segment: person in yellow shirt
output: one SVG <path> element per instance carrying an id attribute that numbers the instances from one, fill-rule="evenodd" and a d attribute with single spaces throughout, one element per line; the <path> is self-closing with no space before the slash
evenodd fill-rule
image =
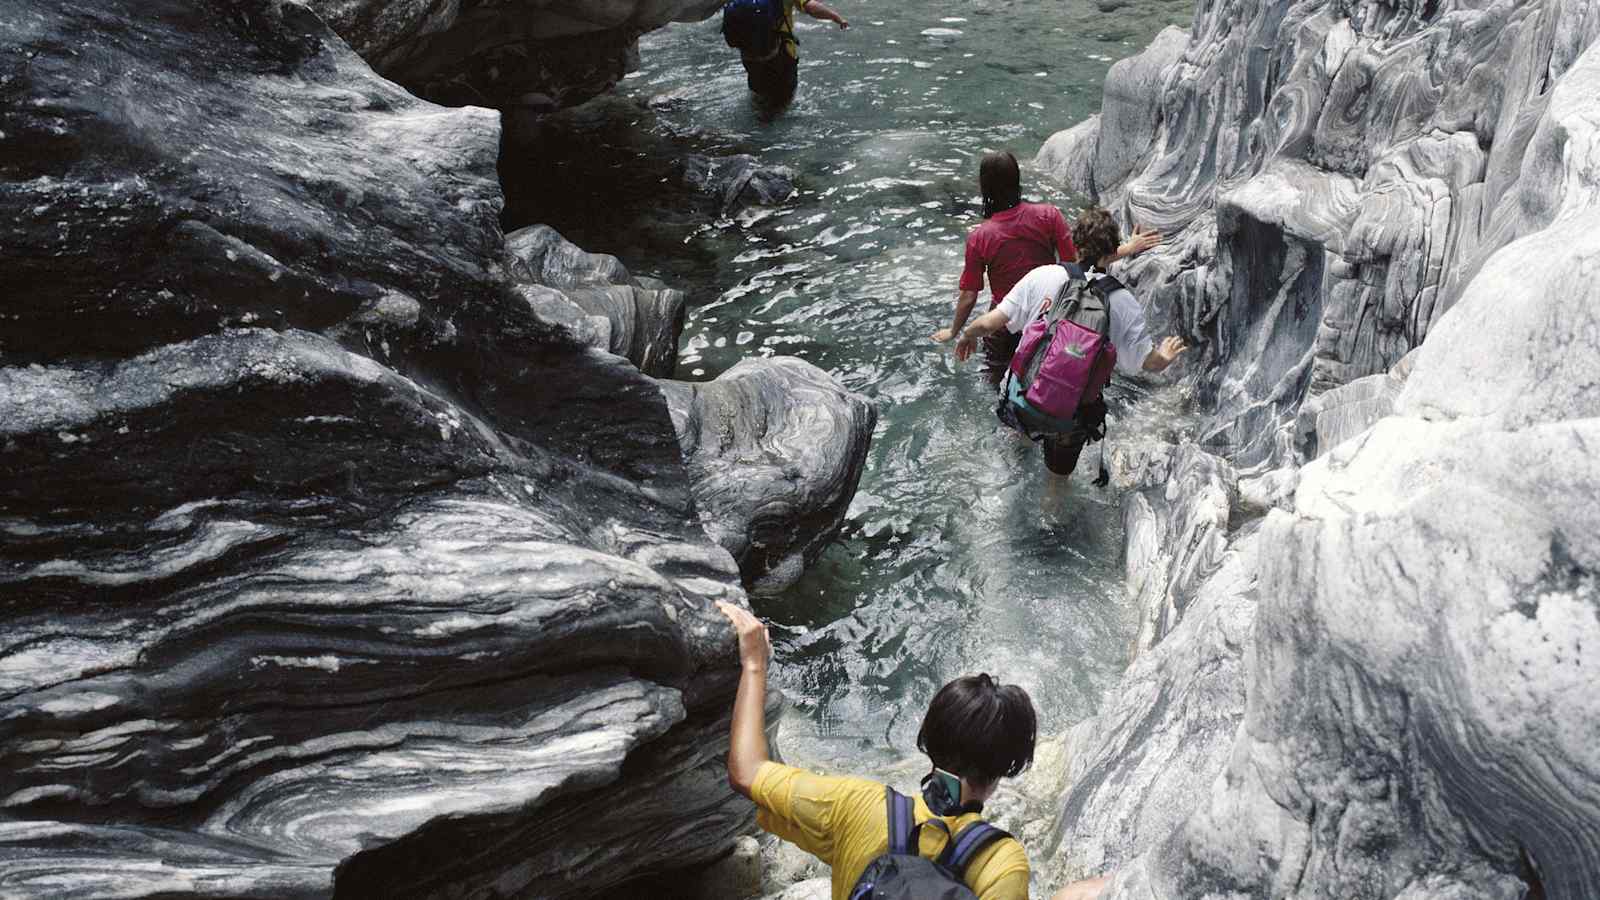
<path id="1" fill-rule="evenodd" d="M 884 784 L 858 777 L 821 775 L 771 761 L 765 736 L 766 675 L 771 646 L 765 626 L 748 611 L 731 604 L 718 603 L 738 634 L 742 671 L 734 707 L 728 763 L 730 786 L 757 804 L 759 827 L 801 847 L 832 867 L 832 900 L 848 900 L 863 872 L 889 850 L 891 803 Z M 1031 764 L 1036 736 L 1036 715 L 1027 693 L 1016 685 L 1001 685 L 986 674 L 959 678 L 942 687 L 931 702 L 917 737 L 918 748 L 929 756 L 934 767 L 912 807 L 917 855 L 930 859 L 940 857 L 954 839 L 959 844 L 1002 777 L 1015 777 Z M 1028 900 L 1029 868 L 1024 848 L 1014 839 L 1000 831 L 972 856 L 962 875 L 963 883 L 981 900 Z M 1088 900 L 1099 892 L 1065 895 Z"/>

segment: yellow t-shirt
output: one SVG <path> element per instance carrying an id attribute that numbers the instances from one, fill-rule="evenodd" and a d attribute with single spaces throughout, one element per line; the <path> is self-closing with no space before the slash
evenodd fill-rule
<path id="1" fill-rule="evenodd" d="M 888 851 L 888 820 L 884 785 L 864 778 L 821 775 L 770 761 L 761 764 L 750 793 L 758 808 L 757 824 L 768 832 L 794 843 L 832 867 L 832 900 L 845 900 L 869 862 Z M 988 845 L 975 857 L 965 873 L 965 883 L 982 900 L 1028 900 L 1029 870 L 1024 848 L 1015 839 L 1007 838 Z M 938 857 L 949 838 L 935 826 L 919 831 L 919 853 L 926 858 Z M 953 834 L 982 817 L 976 812 L 959 816 L 942 818 Z M 914 820 L 920 822 L 934 817 L 920 797 L 914 797 Z"/>

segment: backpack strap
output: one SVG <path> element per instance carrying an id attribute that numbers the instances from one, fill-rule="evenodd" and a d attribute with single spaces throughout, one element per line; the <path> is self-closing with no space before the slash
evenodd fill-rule
<path id="1" fill-rule="evenodd" d="M 954 837 L 940 856 L 939 863 L 954 873 L 957 878 L 964 878 L 965 871 L 977 854 L 994 842 L 1012 836 L 1005 831 L 982 821 L 976 821 L 964 828 Z"/>
<path id="2" fill-rule="evenodd" d="M 1096 278 L 1090 280 L 1090 285 L 1102 299 L 1109 299 L 1110 294 L 1118 290 L 1126 290 L 1125 286 L 1113 276 L 1105 273 Z"/>
<path id="3" fill-rule="evenodd" d="M 888 852 L 893 855 L 910 855 L 918 853 L 913 844 L 916 836 L 917 827 L 914 821 L 914 809 L 913 800 L 886 786 L 886 799 L 888 815 Z"/>

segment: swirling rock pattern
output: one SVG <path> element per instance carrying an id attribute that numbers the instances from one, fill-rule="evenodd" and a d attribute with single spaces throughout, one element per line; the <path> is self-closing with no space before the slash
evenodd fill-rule
<path id="1" fill-rule="evenodd" d="M 567 241 L 550 226 L 538 225 L 516 230 L 505 237 L 513 276 L 529 284 L 551 289 L 539 297 L 529 296 L 530 303 L 541 306 L 565 299 L 589 322 L 585 331 L 593 345 L 628 358 L 644 372 L 657 377 L 672 377 L 676 368 L 678 342 L 686 314 L 684 293 L 653 279 L 632 278 L 616 256 L 589 253 Z"/>
<path id="2" fill-rule="evenodd" d="M 0 278 L 0 631 L 0 895 L 10 897 L 584 897 L 648 874 L 715 859 L 752 825 L 753 808 L 728 789 L 722 763 L 734 674 L 731 636 L 713 601 L 744 602 L 738 565 L 705 531 L 663 386 L 609 350 L 621 329 L 533 276 L 500 234 L 494 114 L 432 107 L 377 76 L 304 6 L 267 0 L 39 0 L 0 11 L 0 219 Z M 560 251 L 585 263 L 573 282 L 654 297 L 618 345 L 648 367 L 670 367 L 681 296 L 561 244 Z M 776 436 L 762 446 L 775 468 L 792 447 Z M 761 416 L 782 406 L 776 383 L 763 393 Z"/>
<path id="3" fill-rule="evenodd" d="M 1139 57 L 1117 65 L 1108 77 L 1105 112 L 1046 143 L 1037 162 L 1131 220 L 1160 227 L 1176 239 L 1129 267 L 1129 276 L 1155 304 L 1155 321 L 1170 321 L 1200 343 L 1198 381 L 1211 423 L 1204 441 L 1238 464 L 1294 460 L 1293 419 L 1300 401 L 1363 376 L 1382 373 L 1419 345 L 1490 254 L 1551 221 L 1566 132 L 1540 123 L 1553 86 L 1600 31 L 1600 14 L 1587 2 L 1404 4 L 1310 0 L 1279 4 L 1255 1 L 1200 9 L 1184 47 L 1169 30 Z"/>
<path id="4" fill-rule="evenodd" d="M 708 532 L 737 559 L 747 586 L 759 592 L 777 591 L 791 584 L 839 531 L 859 480 L 876 420 L 876 409 L 863 397 L 847 392 L 825 373 L 800 359 L 780 358 L 743 361 L 708 384 L 662 383 L 694 478 L 694 493 Z"/>
<path id="5" fill-rule="evenodd" d="M 642 0 L 563 2 L 552 0 L 407 0 L 397 3 L 380 0 L 306 0 L 381 73 L 434 102 L 504 107 L 517 105 L 529 98 L 571 106 L 607 90 L 637 65 L 637 36 L 675 21 L 699 21 L 721 9 L 718 0 Z"/>
<path id="6" fill-rule="evenodd" d="M 1600 298 L 1593 275 L 1599 254 L 1600 3 L 1243 3 L 1198 7 L 1190 44 L 1163 80 L 1157 143 L 1124 180 L 1088 181 L 1128 215 L 1182 231 L 1172 246 L 1129 269 L 1164 313 L 1206 341 L 1198 380 L 1208 445 L 1241 470 L 1224 551 L 1201 583 L 1254 584 L 1254 632 L 1237 663 L 1209 663 L 1193 641 L 1211 607 L 1196 601 L 1174 631 L 1138 661 L 1076 753 L 1055 863 L 1069 875 L 1118 866 L 1107 900 L 1240 896 L 1510 900 L 1528 895 L 1573 900 L 1600 895 L 1600 710 L 1582 675 L 1600 663 L 1599 522 Z M 1175 690 L 1228 692 L 1241 681 L 1248 693 L 1228 752 L 1215 753 L 1219 719 L 1167 715 L 1162 704 Z M 1080 148 L 1117 138 L 1100 121 L 1056 142 Z M 1172 466 L 1171 453 L 1149 454 L 1147 467 Z"/>

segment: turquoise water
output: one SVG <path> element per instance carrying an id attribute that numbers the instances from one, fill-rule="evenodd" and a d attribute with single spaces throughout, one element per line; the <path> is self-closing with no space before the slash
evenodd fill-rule
<path id="1" fill-rule="evenodd" d="M 670 27 L 641 39 L 642 66 L 610 96 L 551 122 L 525 158 L 541 189 L 512 199 L 512 219 L 550 223 L 587 250 L 615 253 L 637 274 L 654 275 L 691 292 L 679 376 L 708 380 L 750 354 L 802 356 L 876 402 L 881 417 L 867 467 L 842 537 L 791 591 L 753 603 L 774 625 L 778 659 L 774 677 L 795 703 L 780 738 L 789 758 L 855 770 L 886 770 L 911 753 L 921 713 L 936 687 L 957 674 L 983 670 L 1031 691 L 1048 733 L 1091 715 L 1101 693 L 1126 666 L 1136 618 L 1122 591 L 1120 498 L 1090 485 L 1099 451 L 1089 450 L 1064 502 L 1048 503 L 1038 450 L 997 427 L 990 389 L 973 363 L 963 366 L 927 338 L 951 314 L 965 233 L 977 223 L 976 160 L 988 148 L 1010 148 L 1025 162 L 1024 192 L 1072 211 L 1081 204 L 1025 167 L 1044 139 L 1094 113 L 1110 63 L 1140 50 L 1163 25 L 1186 22 L 1193 6 L 1182 0 L 1143 0 L 1100 14 L 1093 2 L 837 3 L 853 25 L 847 32 L 801 17 L 801 90 L 787 114 L 765 123 L 751 105 L 738 62 L 711 22 Z M 672 161 L 688 153 L 749 153 L 798 173 L 798 193 L 782 206 L 724 218 L 674 182 Z M 1122 385 L 1112 407 L 1138 402 L 1144 391 Z"/>

